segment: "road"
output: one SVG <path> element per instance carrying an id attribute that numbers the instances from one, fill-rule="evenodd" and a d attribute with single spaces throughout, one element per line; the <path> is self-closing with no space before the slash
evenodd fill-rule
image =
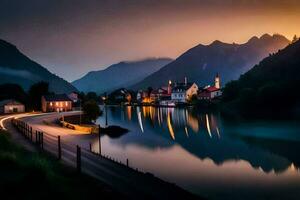
<path id="1" fill-rule="evenodd" d="M 32 128 L 33 132 L 38 131 L 44 131 L 44 149 L 56 156 L 58 151 L 57 140 L 57 136 L 61 136 L 62 146 L 62 162 L 69 165 L 76 167 L 76 145 L 81 146 L 81 162 L 83 172 L 109 185 L 116 190 L 133 199 L 200 199 L 173 184 L 171 184 L 163 181 L 150 174 L 139 172 L 111 160 L 92 153 L 88 149 L 90 137 L 99 137 L 96 135 L 87 135 L 80 132 L 60 127 L 52 123 L 61 116 L 74 115 L 79 114 L 79 112 L 69 112 L 65 113 L 28 114 L 14 115 L 0 117 L 0 126 L 15 134 L 17 133 L 11 123 L 11 118 L 15 117 L 26 123 Z M 21 145 L 25 145 L 23 140 Z"/>

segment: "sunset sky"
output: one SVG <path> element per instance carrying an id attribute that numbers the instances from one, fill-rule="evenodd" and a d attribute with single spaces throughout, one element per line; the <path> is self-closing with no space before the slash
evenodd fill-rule
<path id="1" fill-rule="evenodd" d="M 15 44 L 21 51 L 53 72 L 70 81 L 78 78 L 91 70 L 98 70 L 119 61 L 141 59 L 147 57 L 168 57 L 175 58 L 188 49 L 200 43 L 207 44 L 217 39 L 226 42 L 245 43 L 252 35 L 260 36 L 265 33 L 280 33 L 291 39 L 294 34 L 300 35 L 300 0 L 267 0 L 263 1 L 257 0 L 169 0 L 25 0 L 0 0 L 0 38 Z"/>

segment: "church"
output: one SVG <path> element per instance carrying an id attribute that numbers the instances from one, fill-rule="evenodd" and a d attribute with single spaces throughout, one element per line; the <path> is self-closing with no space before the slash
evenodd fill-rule
<path id="1" fill-rule="evenodd" d="M 202 89 L 199 90 L 198 95 L 198 99 L 203 100 L 211 100 L 220 97 L 222 94 L 221 87 L 220 78 L 219 74 L 216 74 L 215 79 L 215 81 L 214 86 L 207 86 Z"/>

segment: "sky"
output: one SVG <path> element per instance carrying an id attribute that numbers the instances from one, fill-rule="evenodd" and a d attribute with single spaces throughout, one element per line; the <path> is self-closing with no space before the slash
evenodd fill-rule
<path id="1" fill-rule="evenodd" d="M 54 73 L 69 81 L 77 79 L 92 70 L 100 70 L 110 65 L 121 61 L 136 60 L 152 57 L 166 57 L 175 58 L 197 44 L 208 44 L 215 40 L 231 43 L 244 43 L 253 36 L 260 36 L 266 33 L 272 34 L 277 33 L 284 35 L 290 40 L 295 34 L 300 35 L 300 0 L 294 0 L 154 0 L 23 0 L 0 0 L 0 38 L 12 43 L 18 47 L 22 52 Z"/>

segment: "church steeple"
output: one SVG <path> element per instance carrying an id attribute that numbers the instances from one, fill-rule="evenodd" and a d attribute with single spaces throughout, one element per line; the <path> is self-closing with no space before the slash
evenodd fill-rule
<path id="1" fill-rule="evenodd" d="M 220 85 L 221 87 L 220 82 L 220 78 L 218 72 L 215 77 L 215 87 L 219 89 L 220 89 Z"/>

